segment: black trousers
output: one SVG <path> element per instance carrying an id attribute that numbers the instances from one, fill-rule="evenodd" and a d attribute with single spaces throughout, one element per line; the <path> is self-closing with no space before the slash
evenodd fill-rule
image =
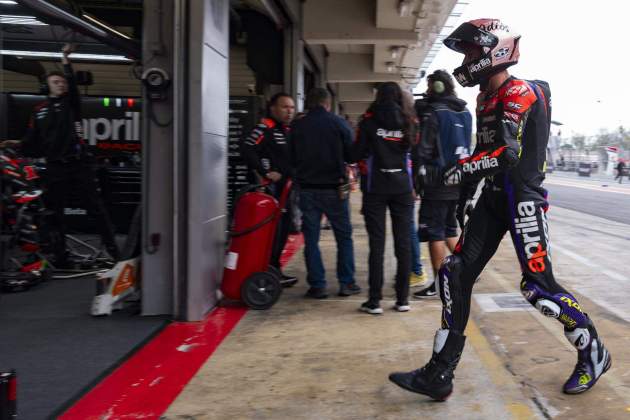
<path id="1" fill-rule="evenodd" d="M 475 281 L 497 250 L 506 232 L 510 232 L 516 253 L 521 266 L 522 276 L 520 287 L 523 294 L 534 307 L 541 298 L 554 303 L 563 312 L 557 314 L 542 312 L 548 316 L 554 316 L 568 328 L 583 327 L 586 323 L 586 316 L 581 310 L 575 297 L 555 281 L 549 251 L 549 235 L 545 211 L 548 204 L 543 194 L 528 190 L 515 188 L 509 184 L 505 191 L 494 191 L 489 187 L 485 187 L 460 238 L 453 255 L 461 258 L 461 265 L 440 270 L 440 295 L 443 304 L 442 327 L 456 330 L 463 333 L 466 327 L 470 313 L 471 294 Z"/>
<path id="2" fill-rule="evenodd" d="M 277 227 L 270 261 L 270 265 L 279 269 L 281 268 L 280 259 L 288 238 L 292 221 L 292 202 L 294 194 L 292 189 L 290 192 L 285 205 L 282 210 L 282 214 Z M 272 189 L 274 197 L 279 200 L 285 184 L 284 177 L 283 179 L 272 185 Z"/>
<path id="3" fill-rule="evenodd" d="M 97 219 L 98 228 L 104 245 L 113 258 L 118 258 L 119 254 L 114 237 L 114 229 L 108 214 L 99 195 L 99 189 L 95 177 L 95 173 L 90 163 L 80 160 L 66 162 L 48 162 L 44 179 L 45 193 L 44 198 L 47 208 L 52 211 L 51 224 L 51 243 L 52 251 L 57 262 L 65 260 L 66 250 L 64 214 L 68 196 L 71 192 L 81 197 L 82 203 L 89 215 Z"/>
<path id="4" fill-rule="evenodd" d="M 413 215 L 413 198 L 411 192 L 404 194 L 384 194 L 364 193 L 362 211 L 364 217 L 369 238 L 369 300 L 374 301 L 382 300 L 382 292 L 384 272 L 383 264 L 386 236 L 386 210 L 389 208 L 393 231 L 395 255 L 397 260 L 397 268 L 395 284 L 397 302 L 403 303 L 407 302 L 409 293 L 409 277 L 411 270 L 411 222 Z"/>

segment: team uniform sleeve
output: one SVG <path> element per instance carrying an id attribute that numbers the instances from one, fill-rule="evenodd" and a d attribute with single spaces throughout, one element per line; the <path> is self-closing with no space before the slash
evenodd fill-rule
<path id="1" fill-rule="evenodd" d="M 243 141 L 241 145 L 241 153 L 246 163 L 250 169 L 256 171 L 259 175 L 264 176 L 266 171 L 262 164 L 259 154 L 260 151 L 268 139 L 267 128 L 265 124 L 261 123 L 256 125 L 256 126 L 252 131 Z"/>
<path id="2" fill-rule="evenodd" d="M 363 118 L 358 125 L 356 130 L 355 137 L 354 141 L 351 146 L 351 162 L 356 162 L 365 159 L 368 155 L 368 135 L 367 131 L 366 122 Z"/>
<path id="3" fill-rule="evenodd" d="M 76 115 L 76 119 L 80 117 L 81 106 L 81 102 L 80 95 L 73 68 L 72 68 L 71 64 L 63 64 L 63 72 L 68 84 L 68 95 L 69 101 Z"/>
<path id="4" fill-rule="evenodd" d="M 39 144 L 39 130 L 36 124 L 35 119 L 35 111 L 31 116 L 28 125 L 27 130 L 25 134 L 20 143 L 21 151 L 25 156 L 30 157 L 40 157 Z"/>
<path id="5" fill-rule="evenodd" d="M 349 123 L 345 120 L 339 117 L 338 120 L 340 128 L 343 147 L 344 160 L 346 163 L 350 163 L 354 162 L 352 153 L 353 137 L 352 129 Z"/>

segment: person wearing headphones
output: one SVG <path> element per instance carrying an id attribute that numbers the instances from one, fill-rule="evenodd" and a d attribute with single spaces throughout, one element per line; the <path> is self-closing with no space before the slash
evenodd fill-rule
<path id="1" fill-rule="evenodd" d="M 466 102 L 456 96 L 453 79 L 445 70 L 438 70 L 427 77 L 428 86 L 425 99 L 416 100 L 416 112 L 420 121 L 421 133 L 417 148 L 418 158 L 421 173 L 417 180 L 417 187 L 422 198 L 419 214 L 419 235 L 420 241 L 429 243 L 429 251 L 434 275 L 412 295 L 415 299 L 437 298 L 434 279 L 444 259 L 456 246 L 458 237 L 457 222 L 457 212 L 461 186 L 432 185 L 429 177 L 468 156 L 470 147 L 472 130 L 472 115 L 466 107 Z M 465 205 L 463 202 L 459 207 L 462 211 Z"/>
<path id="2" fill-rule="evenodd" d="M 72 192 L 83 199 L 83 204 L 91 217 L 96 218 L 102 241 L 107 251 L 113 259 L 119 259 L 119 250 L 115 242 L 114 229 L 108 214 L 99 196 L 99 190 L 91 160 L 88 155 L 82 134 L 81 117 L 81 99 L 69 58 L 74 49 L 74 44 L 65 44 L 62 50 L 63 72 L 53 71 L 46 75 L 44 90 L 47 98 L 34 108 L 25 137 L 20 141 L 12 141 L 4 142 L 3 146 L 20 146 L 23 156 L 46 159 L 46 171 L 41 175 L 45 191 L 44 200 L 47 208 L 53 212 L 50 219 L 51 237 L 51 246 L 54 259 L 52 264 L 56 268 L 68 268 L 72 266 L 66 250 L 64 219 L 64 210 L 68 195 Z"/>

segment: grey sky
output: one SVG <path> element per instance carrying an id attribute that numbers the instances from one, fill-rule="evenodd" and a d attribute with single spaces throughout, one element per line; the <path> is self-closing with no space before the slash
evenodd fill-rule
<path id="1" fill-rule="evenodd" d="M 630 84 L 626 80 L 626 75 L 630 73 L 629 60 L 630 51 L 627 47 L 630 3 L 610 0 L 602 0 L 594 2 L 559 0 L 529 0 L 525 2 L 512 0 L 471 0 L 458 24 L 475 18 L 498 18 L 522 35 L 520 46 L 521 57 L 519 63 L 510 69 L 511 74 L 521 78 L 547 80 L 551 86 L 553 106 L 553 119 L 564 123 L 563 134 L 570 135 L 574 133 L 595 134 L 602 128 L 613 130 L 620 126 L 630 127 Z M 444 68 L 450 72 L 462 62 L 463 56 L 443 46 L 429 68 L 429 73 L 436 69 Z M 468 102 L 473 110 L 478 88 L 463 88 L 458 85 L 458 95 Z M 424 79 L 418 86 L 417 92 L 427 90 Z"/>

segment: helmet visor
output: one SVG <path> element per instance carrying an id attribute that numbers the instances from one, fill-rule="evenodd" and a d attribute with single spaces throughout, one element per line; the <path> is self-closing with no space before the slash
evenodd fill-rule
<path id="1" fill-rule="evenodd" d="M 443 41 L 446 46 L 451 49 L 460 53 L 465 54 L 471 46 L 494 48 L 498 43 L 498 38 L 497 36 L 474 25 L 468 22 L 461 25 Z"/>

